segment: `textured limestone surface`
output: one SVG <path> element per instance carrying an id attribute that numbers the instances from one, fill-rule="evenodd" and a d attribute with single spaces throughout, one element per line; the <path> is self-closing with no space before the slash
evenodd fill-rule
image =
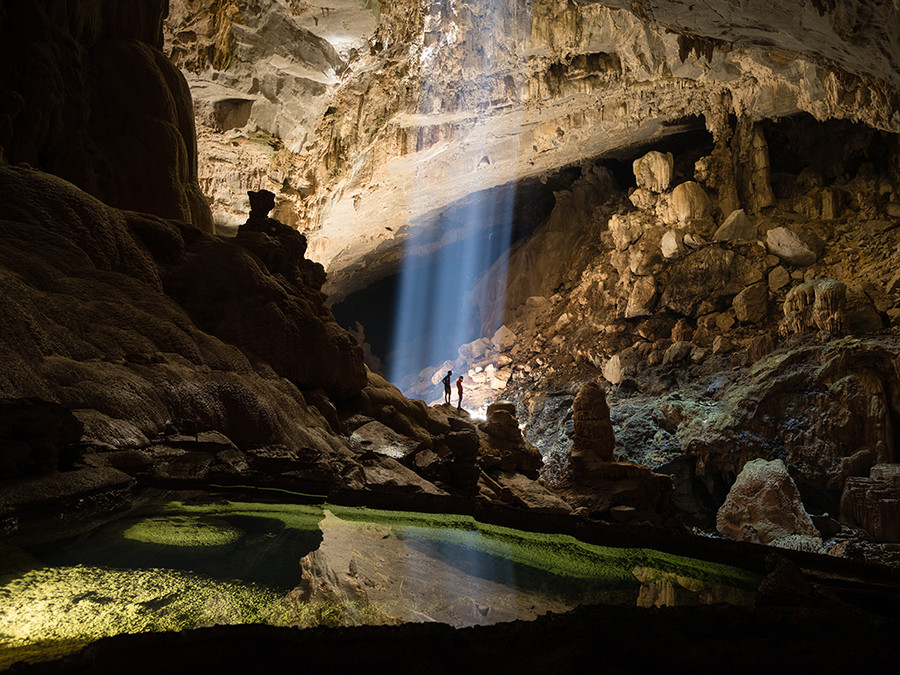
<path id="1" fill-rule="evenodd" d="M 629 2 L 612 0 L 574 4 L 558 0 L 501 3 L 490 7 L 468 2 L 422 6 L 409 0 L 378 7 L 377 16 L 360 4 L 255 3 L 237 0 L 212 3 L 175 2 L 167 30 L 168 53 L 190 74 L 201 117 L 212 122 L 200 135 L 209 159 L 239 160 L 242 172 L 208 160 L 201 171 L 205 192 L 215 200 L 219 222 L 235 222 L 231 194 L 245 180 L 257 187 L 271 185 L 278 193 L 282 220 L 310 232 L 311 255 L 331 273 L 328 290 L 341 296 L 392 270 L 377 262 L 395 260 L 407 234 L 468 194 L 551 172 L 598 156 L 619 154 L 690 128 L 706 128 L 716 139 L 726 134 L 731 114 L 743 124 L 742 161 L 746 169 L 719 197 L 725 207 L 759 210 L 773 201 L 765 177 L 770 167 L 756 160 L 766 140 L 752 122 L 807 113 L 819 120 L 846 119 L 897 132 L 900 43 L 894 30 L 900 10 L 893 2 L 861 4 L 847 0 L 825 3 L 753 1 L 744 3 Z M 219 116 L 207 114 L 209 97 L 221 102 Z M 240 132 L 217 120 L 246 121 Z M 249 101 L 249 117 L 235 110 Z"/>
<path id="2" fill-rule="evenodd" d="M 801 550 L 817 550 L 821 545 L 820 536 L 802 505 L 799 493 L 782 460 L 769 461 L 758 459 L 745 464 L 717 515 L 717 528 L 720 534 L 735 539 Z"/>

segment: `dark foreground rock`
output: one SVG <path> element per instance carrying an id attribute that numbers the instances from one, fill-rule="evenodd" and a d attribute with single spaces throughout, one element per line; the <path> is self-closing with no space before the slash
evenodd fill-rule
<path id="1" fill-rule="evenodd" d="M 583 607 L 563 615 L 547 615 L 536 620 L 462 629 L 436 624 L 300 630 L 259 626 L 220 626 L 179 633 L 125 635 L 98 641 L 77 654 L 55 662 L 13 666 L 11 675 L 38 675 L 75 672 L 144 674 L 213 672 L 228 673 L 250 672 L 293 673 L 301 663 L 304 669 L 320 673 L 355 672 L 363 662 L 371 672 L 448 674 L 471 673 L 595 672 L 600 664 L 604 673 L 670 671 L 675 663 L 679 672 L 717 672 L 727 663 L 730 672 L 845 672 L 861 667 L 890 673 L 900 655 L 900 647 L 895 638 L 899 621 L 837 609 L 823 611 L 789 607 L 754 609 L 718 606 L 649 609 L 616 607 Z"/>

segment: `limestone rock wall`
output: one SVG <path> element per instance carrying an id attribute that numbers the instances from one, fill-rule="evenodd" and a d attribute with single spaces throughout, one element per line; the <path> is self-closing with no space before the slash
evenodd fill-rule
<path id="1" fill-rule="evenodd" d="M 897 38 L 887 27 L 897 23 L 897 8 L 887 2 L 862 9 L 852 2 L 774 4 L 767 1 L 687 8 L 683 2 L 505 2 L 490 8 L 471 3 L 425 5 L 409 0 L 370 8 L 360 3 L 251 2 L 247 0 L 175 1 L 166 32 L 167 51 L 189 76 L 201 129 L 201 184 L 222 227 L 239 224 L 245 189 L 269 188 L 278 194 L 277 218 L 312 233 L 311 252 L 330 272 L 329 292 L 341 295 L 361 287 L 386 271 L 375 262 L 396 257 L 411 224 L 425 224 L 447 206 L 472 192 L 502 185 L 665 136 L 690 116 L 702 116 L 717 137 L 730 113 L 750 121 L 807 112 L 819 119 L 854 119 L 879 129 L 897 130 Z M 757 192 L 752 165 L 721 196 L 731 210 Z M 740 139 L 749 154 L 757 141 L 751 123 Z"/>
<path id="2" fill-rule="evenodd" d="M 3 3 L 0 16 L 0 160 L 14 164 L 23 163 L 63 177 L 111 205 L 191 222 L 202 230 L 211 230 L 212 222 L 207 204 L 197 185 L 197 156 L 190 93 L 183 77 L 162 52 L 162 23 L 168 3 L 159 0 L 125 3 L 88 1 L 59 3 L 29 0 Z"/>

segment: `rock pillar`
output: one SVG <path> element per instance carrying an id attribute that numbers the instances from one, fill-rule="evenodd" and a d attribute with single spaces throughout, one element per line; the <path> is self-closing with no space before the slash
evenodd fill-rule
<path id="1" fill-rule="evenodd" d="M 576 474 L 594 469 L 601 464 L 613 461 L 613 453 L 615 442 L 610 419 L 610 413 L 603 389 L 599 382 L 593 381 L 584 385 L 575 397 L 573 406 L 574 414 L 574 436 L 569 462 L 569 469 Z"/>

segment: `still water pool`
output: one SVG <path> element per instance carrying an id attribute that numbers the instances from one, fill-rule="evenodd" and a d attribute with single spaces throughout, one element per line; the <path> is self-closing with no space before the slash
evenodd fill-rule
<path id="1" fill-rule="evenodd" d="M 98 638 L 123 633 L 176 630 L 219 624 L 260 623 L 283 626 L 386 624 L 413 621 L 437 621 L 463 626 L 533 618 L 549 611 L 562 612 L 584 603 L 651 605 L 714 602 L 746 603 L 759 580 L 754 574 L 735 568 L 646 549 L 611 548 L 583 543 L 570 536 L 533 533 L 480 523 L 469 517 L 386 511 L 337 506 L 227 502 L 198 505 L 174 502 L 131 513 L 76 537 L 25 549 L 0 545 L 0 669 L 20 660 L 43 660 L 69 653 Z"/>

